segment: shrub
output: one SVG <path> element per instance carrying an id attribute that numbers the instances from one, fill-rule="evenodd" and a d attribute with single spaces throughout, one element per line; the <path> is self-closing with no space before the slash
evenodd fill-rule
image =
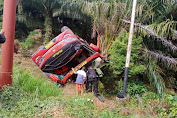
<path id="1" fill-rule="evenodd" d="M 38 44 L 41 43 L 42 33 L 40 29 L 36 29 L 36 30 L 30 32 L 30 33 L 24 43 L 23 41 L 21 44 L 22 49 L 30 49 L 34 47 L 34 44 Z"/>
<path id="2" fill-rule="evenodd" d="M 147 89 L 144 84 L 143 82 L 137 80 L 135 81 L 131 80 L 133 81 L 129 81 L 127 85 L 127 94 L 132 95 L 130 96 L 134 96 L 138 94 L 141 96 L 142 95 L 147 91 Z M 123 89 L 123 82 L 121 79 L 120 81 L 116 81 L 115 88 L 113 92 L 114 94 L 121 93 Z"/>
<path id="3" fill-rule="evenodd" d="M 128 83 L 128 87 L 127 92 L 128 94 L 133 96 L 139 94 L 140 95 L 144 94 L 147 90 L 147 89 L 144 84 L 143 82 L 139 81 L 133 81 L 135 82 L 130 82 Z"/>
<path id="4" fill-rule="evenodd" d="M 171 94 L 166 94 L 165 98 L 166 98 L 167 103 L 169 106 L 169 110 L 167 111 L 169 111 L 168 115 L 169 113 L 168 117 L 177 117 L 177 96 L 169 95 Z"/>
<path id="5" fill-rule="evenodd" d="M 113 43 L 112 47 L 111 48 L 109 51 L 109 58 L 111 62 L 111 64 L 110 68 L 114 69 L 113 70 L 113 73 L 118 75 L 123 76 L 123 74 L 125 67 L 126 56 L 127 52 L 128 36 L 129 36 L 127 32 L 125 31 L 123 31 L 116 39 Z M 133 38 L 131 52 L 131 56 L 129 70 L 129 77 L 135 75 L 141 74 L 145 71 L 145 67 L 142 63 L 142 58 L 141 54 L 140 49 L 142 46 L 142 44 L 141 44 L 143 40 L 141 37 L 137 37 L 137 39 L 134 35 Z"/>

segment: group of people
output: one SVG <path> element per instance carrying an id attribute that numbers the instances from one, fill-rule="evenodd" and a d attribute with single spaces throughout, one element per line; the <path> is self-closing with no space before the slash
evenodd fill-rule
<path id="1" fill-rule="evenodd" d="M 82 67 L 82 69 L 75 72 L 75 71 L 72 67 L 72 71 L 73 70 L 76 75 L 77 73 L 77 77 L 75 82 L 76 86 L 76 94 L 79 95 L 79 87 L 81 91 L 81 94 L 84 94 L 84 88 L 86 88 L 86 92 L 90 91 L 89 90 L 89 86 L 92 82 L 94 85 L 93 90 L 95 95 L 99 94 L 98 93 L 98 76 L 94 68 L 92 67 L 94 66 L 90 66 L 86 71 L 86 68 L 84 67 Z"/>

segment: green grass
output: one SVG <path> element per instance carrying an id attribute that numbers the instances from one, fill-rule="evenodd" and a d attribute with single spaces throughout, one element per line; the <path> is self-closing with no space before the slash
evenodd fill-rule
<path id="1" fill-rule="evenodd" d="M 27 70 L 23 70 L 25 69 L 17 68 L 20 66 L 14 65 L 13 72 L 13 86 L 6 86 L 4 92 L 0 94 L 1 102 L 0 117 L 6 117 L 10 118 L 19 117 L 50 117 L 54 116 L 52 112 L 57 112 L 56 109 L 64 109 L 59 113 L 66 116 L 84 118 L 91 118 L 89 117 L 96 118 L 98 117 L 103 118 L 116 118 L 119 112 L 116 110 L 112 112 L 111 112 L 107 109 L 101 110 L 101 111 L 90 101 L 93 99 L 93 95 L 91 94 L 86 94 L 83 96 L 72 96 L 68 98 L 64 98 L 63 95 L 63 88 L 59 88 L 54 84 L 45 79 L 35 77 L 35 76 L 31 74 L 32 73 Z M 42 113 L 47 109 L 47 113 Z M 89 102 L 88 100 L 89 98 L 90 100 Z"/>
<path id="2" fill-rule="evenodd" d="M 121 116 L 119 113 L 119 109 L 114 109 L 113 111 L 109 111 L 106 107 L 106 109 L 100 109 L 94 105 L 93 101 L 92 103 L 93 97 L 93 95 L 91 94 L 86 94 L 83 96 L 73 96 L 68 99 L 64 99 L 62 102 L 62 105 L 65 106 L 65 110 L 64 113 L 71 117 L 86 118 L 117 118 Z"/>
<path id="3" fill-rule="evenodd" d="M 33 94 L 29 94 L 23 91 L 23 90 L 16 87 L 8 87 L 4 88 L 7 89 L 2 93 L 1 93 L 0 97 L 2 101 L 0 102 L 2 105 L 0 111 L 0 117 L 14 118 L 25 117 L 34 117 L 35 115 L 43 112 L 43 110 L 53 107 L 55 107 L 55 101 L 57 101 L 56 98 L 49 98 L 41 99 L 38 95 L 37 93 Z"/>
<path id="4" fill-rule="evenodd" d="M 37 78 L 28 71 L 27 71 L 23 69 L 19 69 L 17 65 L 14 65 L 13 72 L 14 72 L 13 77 L 13 86 L 7 86 L 5 87 L 5 91 L 2 93 L 0 93 L 0 108 L 1 106 L 0 113 L 0 118 L 3 117 L 13 118 L 16 117 L 33 117 L 37 115 L 35 114 L 39 114 L 41 113 L 45 110 L 54 107 L 56 107 L 56 102 L 60 101 L 62 99 L 63 95 L 62 89 L 57 87 L 56 85 L 50 82 L 45 79 L 39 78 Z"/>
<path id="5" fill-rule="evenodd" d="M 141 100 L 142 98 L 142 104 L 138 104 L 138 100 L 136 96 L 132 97 L 128 96 L 127 99 L 119 101 L 113 100 L 111 101 L 107 100 L 107 106 L 103 107 L 95 104 L 95 100 L 93 94 L 85 94 L 81 96 L 64 96 L 63 88 L 59 88 L 53 83 L 44 78 L 38 78 L 27 69 L 21 68 L 21 66 L 15 64 L 13 70 L 13 86 L 9 86 L 5 87 L 4 93 L 0 93 L 0 117 L 11 118 L 18 118 L 25 117 L 23 118 L 34 117 L 64 117 L 91 118 L 125 118 L 129 117 L 133 118 L 137 117 L 146 117 L 144 118 L 153 117 L 177 117 L 177 98 L 174 93 L 173 95 L 167 94 L 164 99 L 159 98 L 154 92 L 147 91 L 146 93 L 142 95 Z M 129 114 L 122 114 L 121 111 L 122 109 L 126 109 L 132 113 Z M 94 99 L 94 102 L 90 101 Z M 55 115 L 57 113 L 60 115 Z"/>
<path id="6" fill-rule="evenodd" d="M 37 92 L 39 96 L 44 97 L 57 96 L 61 96 L 62 98 L 63 94 L 59 88 L 53 83 L 52 83 L 46 79 L 40 78 L 35 77 L 35 75 L 32 75 L 32 73 L 28 71 L 26 71 L 23 69 L 18 69 L 18 68 L 15 64 L 13 71 L 14 72 L 13 75 L 13 82 L 14 86 L 16 86 L 27 92 L 30 92 L 32 94 Z"/>

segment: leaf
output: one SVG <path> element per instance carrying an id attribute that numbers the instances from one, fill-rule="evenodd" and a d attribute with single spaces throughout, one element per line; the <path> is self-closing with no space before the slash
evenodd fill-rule
<path id="1" fill-rule="evenodd" d="M 165 84 L 163 79 L 161 75 L 160 76 L 160 72 L 161 72 L 159 67 L 154 63 L 156 62 L 153 62 L 153 61 L 149 59 L 149 64 L 147 66 L 147 73 L 151 86 L 153 86 L 154 87 L 156 91 L 159 96 L 164 97 L 165 89 Z"/>

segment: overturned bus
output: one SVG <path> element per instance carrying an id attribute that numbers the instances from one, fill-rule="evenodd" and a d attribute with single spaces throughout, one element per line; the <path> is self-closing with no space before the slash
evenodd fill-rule
<path id="1" fill-rule="evenodd" d="M 72 68 L 76 69 L 74 70 L 76 71 L 84 66 L 87 67 L 92 64 L 92 62 L 96 59 L 103 59 L 103 57 L 99 52 L 99 48 L 95 45 L 91 43 L 90 45 L 84 40 L 81 38 L 75 35 L 68 27 L 64 26 L 61 30 L 62 33 L 60 34 L 49 42 L 49 43 L 44 46 L 40 46 L 38 50 L 32 55 L 32 59 L 43 72 L 54 81 L 58 83 L 65 84 L 66 82 L 73 74 Z"/>

